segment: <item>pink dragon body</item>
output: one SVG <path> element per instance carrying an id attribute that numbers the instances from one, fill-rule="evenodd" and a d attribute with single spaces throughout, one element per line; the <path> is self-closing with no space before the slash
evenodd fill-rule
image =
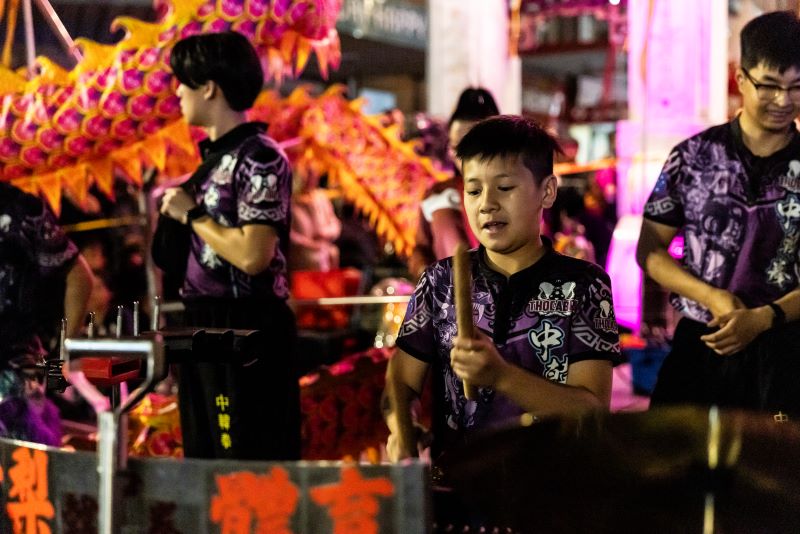
<path id="1" fill-rule="evenodd" d="M 158 134 L 181 116 L 175 91 L 176 83 L 169 67 L 169 53 L 176 40 L 196 33 L 235 30 L 247 36 L 263 57 L 266 69 L 274 79 L 303 69 L 312 49 L 316 52 L 322 71 L 339 63 L 338 38 L 334 27 L 341 0 L 163 0 L 155 5 L 162 16 L 153 24 L 122 16 L 113 23 L 126 30 L 126 35 L 117 45 L 103 45 L 84 39 L 75 40 L 84 57 L 73 70 L 67 71 L 45 58 L 38 58 L 38 75 L 29 80 L 12 71 L 0 71 L 0 91 L 2 102 L 0 115 L 0 180 L 11 181 L 25 189 L 33 189 L 30 177 L 40 184 L 49 180 L 69 182 L 87 174 L 101 186 L 108 187 L 109 163 L 135 182 L 139 178 L 129 160 L 136 150 L 125 150 Z M 145 154 L 152 164 L 163 166 L 164 154 Z"/>
<path id="2" fill-rule="evenodd" d="M 38 74 L 31 79 L 6 69 L 0 69 L 0 180 L 9 181 L 24 190 L 44 196 L 57 212 L 60 207 L 62 190 L 67 190 L 80 205 L 85 199 L 89 186 L 95 184 L 100 191 L 111 197 L 115 175 L 137 184 L 141 182 L 142 165 L 152 166 L 168 176 L 182 175 L 195 165 L 197 158 L 191 133 L 181 115 L 175 91 L 177 83 L 169 67 L 170 48 L 182 37 L 202 32 L 236 30 L 249 38 L 260 54 L 268 76 L 275 80 L 299 74 L 314 51 L 323 76 L 340 62 L 339 40 L 334 26 L 342 0 L 155 0 L 160 17 L 154 24 L 121 16 L 113 24 L 125 30 L 125 37 L 116 45 L 102 45 L 86 39 L 75 39 L 84 57 L 69 72 L 46 58 L 38 58 Z M 269 122 L 271 135 L 290 144 L 289 154 L 299 176 L 311 179 L 326 172 L 346 197 L 371 219 L 378 235 L 393 243 L 399 254 L 409 254 L 414 243 L 419 201 L 432 180 L 444 178 L 428 161 L 415 155 L 411 144 L 400 142 L 394 130 L 386 129 L 361 113 L 359 104 L 347 101 L 340 90 L 334 89 L 316 99 L 301 91 L 283 101 L 273 94 L 260 99 L 253 115 Z"/>

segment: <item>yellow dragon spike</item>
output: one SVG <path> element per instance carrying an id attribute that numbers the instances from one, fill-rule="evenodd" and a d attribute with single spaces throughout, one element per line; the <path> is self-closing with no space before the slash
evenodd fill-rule
<path id="1" fill-rule="evenodd" d="M 27 84 L 27 79 L 14 71 L 0 65 L 0 93 L 5 94 L 18 93 L 24 90 Z"/>
<path id="2" fill-rule="evenodd" d="M 64 68 L 51 60 L 45 56 L 39 56 L 35 59 L 38 70 L 38 77 L 33 80 L 30 89 L 34 89 L 44 85 L 66 86 L 70 81 L 69 72 Z M 32 84 L 37 81 L 36 85 Z"/>
<path id="3" fill-rule="evenodd" d="M 158 42 L 158 36 L 162 32 L 161 25 L 153 23 L 145 22 L 135 18 L 122 16 L 114 19 L 111 24 L 111 30 L 115 32 L 121 29 L 126 33 L 120 44 L 126 47 L 137 48 L 155 46 Z"/>
<path id="4" fill-rule="evenodd" d="M 83 37 L 79 37 L 74 40 L 75 44 L 81 52 L 83 57 L 79 64 L 71 71 L 70 75 L 73 79 L 78 74 L 97 71 L 113 62 L 115 57 L 116 46 L 103 44 L 97 42 Z"/>
<path id="5" fill-rule="evenodd" d="M 208 0 L 178 0 L 177 3 L 173 0 L 165 0 L 157 4 L 165 6 L 167 13 L 164 23 L 165 26 L 176 25 L 183 25 L 198 18 L 198 14 L 201 7 L 209 3 Z"/>

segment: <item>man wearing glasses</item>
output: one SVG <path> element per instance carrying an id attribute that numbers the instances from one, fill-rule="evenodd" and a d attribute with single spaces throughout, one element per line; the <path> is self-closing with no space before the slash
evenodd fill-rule
<path id="1" fill-rule="evenodd" d="M 735 76 L 744 101 L 741 113 L 729 123 L 715 126 L 681 143 L 673 149 L 646 204 L 636 261 L 654 280 L 671 291 L 671 303 L 683 316 L 676 329 L 671 352 L 663 364 L 651 404 L 692 403 L 800 414 L 800 342 L 796 341 L 800 317 L 800 138 L 794 121 L 800 112 L 800 22 L 792 12 L 769 12 L 749 22 L 741 32 L 741 67 Z M 680 230 L 685 238 L 684 257 L 679 263 L 668 254 L 667 247 Z"/>

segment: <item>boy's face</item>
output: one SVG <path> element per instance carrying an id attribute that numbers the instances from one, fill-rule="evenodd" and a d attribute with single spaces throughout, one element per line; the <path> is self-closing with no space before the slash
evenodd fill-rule
<path id="1" fill-rule="evenodd" d="M 800 84 L 800 71 L 796 67 L 792 67 L 780 73 L 778 69 L 765 67 L 762 62 L 757 66 L 747 70 L 740 68 L 737 73 L 737 83 L 743 98 L 743 114 L 749 122 L 767 132 L 785 132 L 800 113 L 800 99 L 791 97 L 786 89 L 797 88 Z M 795 89 L 792 93 L 799 93 Z"/>
<path id="2" fill-rule="evenodd" d="M 207 104 L 204 96 L 205 86 L 201 85 L 197 90 L 183 84 L 179 84 L 176 94 L 179 98 L 181 111 L 183 116 L 189 125 L 196 126 L 204 126 L 203 111 Z"/>
<path id="3" fill-rule="evenodd" d="M 540 225 L 542 209 L 551 207 L 555 199 L 557 184 L 554 176 L 548 177 L 538 186 L 529 168 L 524 167 L 521 157 L 515 155 L 482 161 L 477 158 L 468 159 L 463 162 L 465 208 L 472 231 L 482 245 L 492 254 L 520 257 L 535 251 L 540 244 Z"/>

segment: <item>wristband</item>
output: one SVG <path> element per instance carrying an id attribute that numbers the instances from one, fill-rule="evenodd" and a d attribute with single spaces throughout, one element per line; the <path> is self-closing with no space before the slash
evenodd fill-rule
<path id="1" fill-rule="evenodd" d="M 190 209 L 186 213 L 186 223 L 191 224 L 195 220 L 203 217 L 207 215 L 206 211 L 203 207 L 198 205 Z"/>
<path id="2" fill-rule="evenodd" d="M 772 302 L 767 304 L 772 310 L 774 314 L 772 325 L 773 328 L 782 325 L 786 322 L 786 315 L 784 311 L 778 304 Z"/>

